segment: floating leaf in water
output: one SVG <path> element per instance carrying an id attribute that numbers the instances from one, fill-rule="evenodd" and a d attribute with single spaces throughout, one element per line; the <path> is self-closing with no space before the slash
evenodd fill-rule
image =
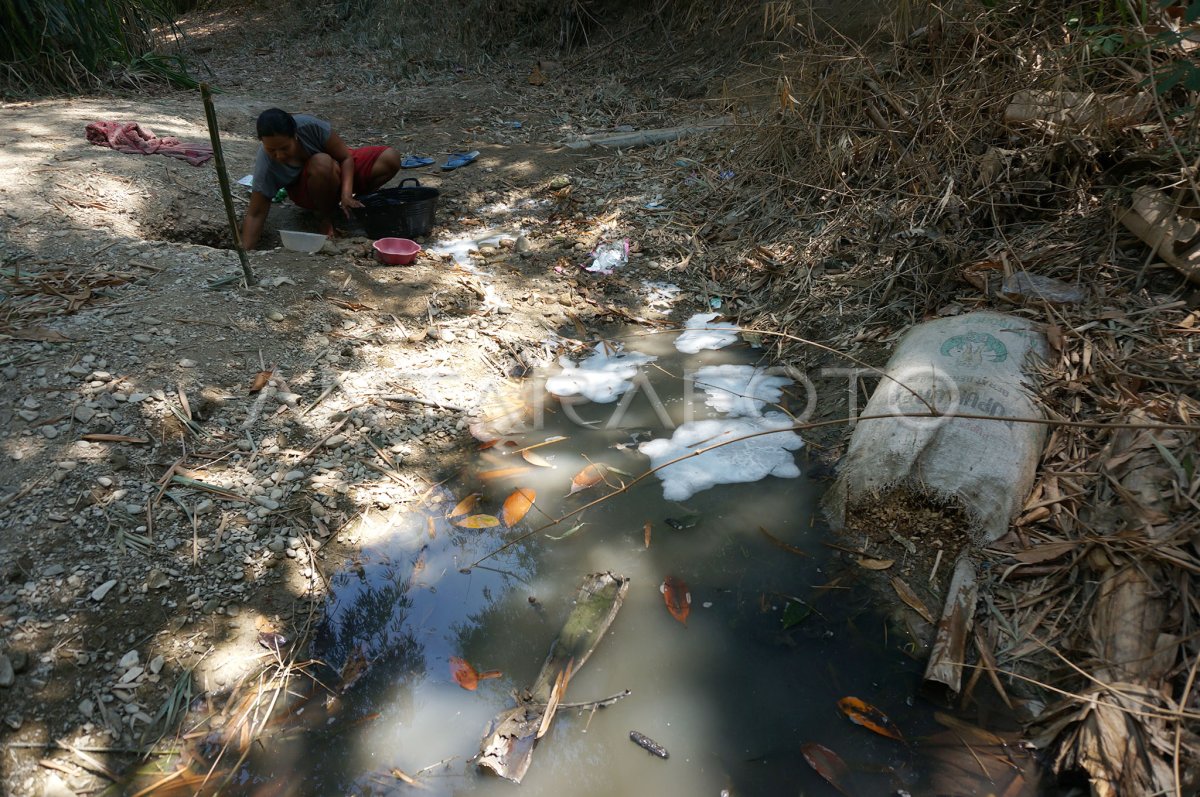
<path id="1" fill-rule="evenodd" d="M 446 517 L 453 518 L 468 514 L 475 506 L 481 494 L 478 493 L 471 493 L 458 502 L 454 508 L 450 512 Z"/>
<path id="2" fill-rule="evenodd" d="M 589 464 L 575 475 L 572 479 L 571 488 L 568 495 L 572 495 L 576 493 L 590 488 L 601 482 L 603 478 L 599 468 L 594 464 Z"/>
<path id="3" fill-rule="evenodd" d="M 838 755 L 828 748 L 816 743 L 806 743 L 801 745 L 801 751 L 805 759 L 816 772 L 840 793 L 844 795 L 850 794 L 842 785 L 843 780 L 849 775 L 849 769 L 845 763 Z"/>
<path id="4" fill-rule="evenodd" d="M 563 535 L 556 536 L 548 534 L 544 535 L 546 538 L 557 541 L 567 538 L 580 530 L 587 524 L 584 522 L 579 522 L 574 526 L 562 534 Z"/>
<path id="5" fill-rule="evenodd" d="M 686 626 L 691 604 L 691 595 L 685 582 L 672 576 L 667 576 L 660 586 L 660 591 L 663 595 L 667 607 L 671 615 L 678 621 Z"/>
<path id="6" fill-rule="evenodd" d="M 462 658 L 453 656 L 448 659 L 452 676 L 461 687 L 468 690 L 475 690 L 481 680 L 500 677 L 502 673 L 496 669 L 482 673 L 477 672 L 471 664 Z"/>
<path id="7" fill-rule="evenodd" d="M 477 529 L 490 528 L 500 525 L 500 520 L 494 516 L 486 514 L 476 514 L 454 521 L 456 525 L 462 528 Z"/>
<path id="8" fill-rule="evenodd" d="M 856 563 L 861 567 L 871 570 L 879 571 L 888 569 L 894 565 L 894 560 L 886 559 L 886 560 L 863 557 L 860 557 Z"/>
<path id="9" fill-rule="evenodd" d="M 536 467 L 550 468 L 554 467 L 551 463 L 539 454 L 531 450 L 524 450 L 522 454 L 523 459 Z"/>
<path id="10" fill-rule="evenodd" d="M 783 611 L 782 623 L 785 630 L 798 625 L 809 617 L 813 611 L 809 605 L 795 598 L 790 598 Z"/>
<path id="11" fill-rule="evenodd" d="M 505 525 L 511 527 L 520 522 L 526 515 L 533 505 L 536 495 L 535 490 L 528 488 L 518 488 L 511 493 L 503 504 L 501 516 Z"/>
<path id="12" fill-rule="evenodd" d="M 919 596 L 899 577 L 893 577 L 891 583 L 895 591 L 902 601 L 916 612 L 924 619 L 931 624 L 936 625 L 936 622 L 931 613 Z"/>
<path id="13" fill-rule="evenodd" d="M 480 472 L 478 475 L 481 480 L 487 481 L 511 477 L 525 473 L 532 469 L 528 466 L 516 466 L 512 467 L 501 468 Z"/>
<path id="14" fill-rule="evenodd" d="M 644 542 L 645 548 L 649 548 L 651 543 L 652 525 L 650 521 L 647 521 L 644 526 Z"/>
<path id="15" fill-rule="evenodd" d="M 900 741 L 905 741 L 903 736 L 899 730 L 885 714 L 875 707 L 856 697 L 849 696 L 838 700 L 838 707 L 851 721 L 880 735 Z"/>

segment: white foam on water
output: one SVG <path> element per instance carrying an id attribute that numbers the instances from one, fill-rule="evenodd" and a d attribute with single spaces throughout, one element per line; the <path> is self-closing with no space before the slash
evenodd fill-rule
<path id="1" fill-rule="evenodd" d="M 688 422 L 675 429 L 670 439 L 656 439 L 640 444 L 639 451 L 651 459 L 651 466 L 657 468 L 675 459 L 726 441 L 737 440 L 662 468 L 655 473 L 663 483 L 663 495 L 666 500 L 683 501 L 700 492 L 719 484 L 745 483 L 757 481 L 768 476 L 795 478 L 801 474 L 791 452 L 805 445 L 794 431 L 780 431 L 740 440 L 747 435 L 774 430 L 787 430 L 793 425 L 792 420 L 782 413 L 772 412 L 753 418 L 712 419 Z"/>
<path id="2" fill-rule="evenodd" d="M 782 396 L 782 387 L 791 384 L 792 380 L 786 377 L 771 374 L 765 369 L 747 365 L 726 364 L 705 366 L 696 371 L 692 378 L 695 385 L 707 393 L 706 404 L 717 411 L 733 416 L 759 416 L 765 404 L 781 402 Z"/>
<path id="3" fill-rule="evenodd" d="M 738 337 L 738 327 L 730 322 L 716 322 L 719 313 L 700 313 L 689 318 L 685 325 L 685 331 L 679 335 L 675 342 L 676 349 L 682 352 L 694 354 L 705 349 L 720 349 L 736 341 Z"/>
<path id="4" fill-rule="evenodd" d="M 519 233 L 510 235 L 493 229 L 484 231 L 472 236 L 462 236 L 434 242 L 426 248 L 431 252 L 443 256 L 449 254 L 458 265 L 473 271 L 469 255 L 470 250 L 476 250 L 485 245 L 496 245 L 502 239 L 508 237 L 514 238 L 518 237 Z"/>
<path id="5" fill-rule="evenodd" d="M 655 360 L 655 356 L 634 352 L 616 353 L 610 345 L 600 343 L 586 359 L 575 365 L 567 356 L 559 359 L 562 372 L 547 379 L 546 390 L 557 396 L 581 395 L 595 403 L 612 403 L 633 386 L 629 380 L 636 375 L 640 366 Z"/>

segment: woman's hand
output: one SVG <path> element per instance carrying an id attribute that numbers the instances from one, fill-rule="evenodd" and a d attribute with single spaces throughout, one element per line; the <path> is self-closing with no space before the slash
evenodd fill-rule
<path id="1" fill-rule="evenodd" d="M 364 207 L 363 203 L 356 199 L 353 194 L 343 193 L 341 201 L 341 205 L 347 219 L 351 218 L 351 209 L 361 208 Z"/>

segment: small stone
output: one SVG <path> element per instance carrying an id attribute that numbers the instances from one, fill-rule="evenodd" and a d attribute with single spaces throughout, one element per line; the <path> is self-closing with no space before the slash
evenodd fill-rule
<path id="1" fill-rule="evenodd" d="M 55 439 L 59 434 L 58 429 L 52 425 L 44 425 L 40 430 L 43 436 L 48 439 Z"/>
<path id="2" fill-rule="evenodd" d="M 149 398 L 149 395 L 141 392 L 133 392 L 128 395 L 127 399 L 128 403 L 140 403 Z"/>
<path id="3" fill-rule="evenodd" d="M 160 673 L 165 663 L 164 657 L 160 654 L 155 656 L 150 662 L 148 666 L 151 673 L 156 675 Z"/>
<path id="4" fill-rule="evenodd" d="M 530 251 L 531 246 L 529 241 L 524 235 L 520 235 L 516 240 L 514 246 L 515 250 L 519 253 L 525 253 Z"/>
<path id="5" fill-rule="evenodd" d="M 210 599 L 204 603 L 202 607 L 202 612 L 207 613 L 205 614 L 215 612 L 219 608 L 220 604 L 217 599 Z"/>
<path id="6" fill-rule="evenodd" d="M 91 717 L 95 709 L 95 703 L 90 699 L 84 699 L 78 704 L 78 709 L 81 714 L 86 717 Z"/>
<path id="7" fill-rule="evenodd" d="M 280 506 L 278 502 L 271 499 L 265 496 L 255 496 L 253 500 L 257 504 L 271 511 L 277 510 Z"/>
<path id="8" fill-rule="evenodd" d="M 153 340 L 152 336 L 142 333 L 138 333 L 131 336 L 132 340 L 138 343 L 145 344 L 150 344 Z"/>
<path id="9" fill-rule="evenodd" d="M 284 477 L 284 482 L 294 482 L 304 478 L 305 474 L 303 470 L 291 470 Z"/>
<path id="10" fill-rule="evenodd" d="M 119 660 L 117 665 L 120 669 L 125 670 L 137 665 L 140 659 L 140 656 L 137 650 L 130 650 Z"/>
<path id="11" fill-rule="evenodd" d="M 110 579 L 102 584 L 93 591 L 90 596 L 93 601 L 102 601 L 108 593 L 117 583 L 117 579 Z"/>
<path id="12" fill-rule="evenodd" d="M 324 444 L 326 448 L 336 448 L 342 445 L 346 440 L 345 435 L 339 434 L 335 434 L 327 439 Z"/>
<path id="13" fill-rule="evenodd" d="M 275 394 L 274 398 L 280 403 L 290 407 L 296 407 L 302 397 L 294 393 L 280 391 Z"/>
<path id="14" fill-rule="evenodd" d="M 23 409 L 18 411 L 17 415 L 27 422 L 32 422 L 39 417 L 40 413 L 34 410 Z"/>
<path id="15" fill-rule="evenodd" d="M 228 616 L 238 616 L 240 613 L 240 606 L 236 604 L 230 604 L 225 607 L 225 611 Z"/>
<path id="16" fill-rule="evenodd" d="M 277 311 L 273 311 L 268 314 L 268 318 L 272 321 L 279 322 L 284 320 L 285 316 L 281 313 Z"/>
<path id="17" fill-rule="evenodd" d="M 109 477 L 105 476 L 101 476 L 96 479 L 98 485 L 105 487 L 111 487 L 114 483 L 113 479 Z"/>
<path id="18" fill-rule="evenodd" d="M 170 579 L 161 571 L 155 569 L 150 572 L 146 580 L 146 585 L 148 589 L 156 590 L 168 588 L 171 584 Z"/>
<path id="19" fill-rule="evenodd" d="M 192 368 L 196 367 L 197 363 L 193 360 L 185 358 L 186 359 L 181 359 L 178 363 L 179 367 L 184 368 Z"/>
<path id="20" fill-rule="evenodd" d="M 211 511 L 214 507 L 214 502 L 210 499 L 204 499 L 195 505 L 193 512 L 197 515 L 204 514 Z"/>
<path id="21" fill-rule="evenodd" d="M 73 414 L 74 419 L 80 423 L 85 424 L 89 423 L 96 414 L 94 410 L 84 405 L 79 405 L 74 409 Z"/>
<path id="22" fill-rule="evenodd" d="M 17 713 L 12 713 L 4 716 L 4 722 L 8 727 L 14 731 L 19 730 L 23 724 L 23 716 Z"/>
<path id="23" fill-rule="evenodd" d="M 43 577 L 52 578 L 58 576 L 65 572 L 65 567 L 60 564 L 56 564 L 46 567 L 42 572 Z"/>

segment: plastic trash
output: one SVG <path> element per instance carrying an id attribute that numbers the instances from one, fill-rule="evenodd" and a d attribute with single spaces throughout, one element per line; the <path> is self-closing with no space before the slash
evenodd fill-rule
<path id="1" fill-rule="evenodd" d="M 593 262 L 584 269 L 590 272 L 604 274 L 611 274 L 617 268 L 625 264 L 628 260 L 629 244 L 627 239 L 622 241 L 609 243 L 600 245 L 593 253 Z"/>
<path id="2" fill-rule="evenodd" d="M 1004 280 L 1000 293 L 1003 298 L 1018 303 L 1041 302 L 1052 304 L 1076 304 L 1085 300 L 1084 291 L 1079 286 L 1067 284 L 1059 280 L 1030 273 L 1026 271 L 1017 271 Z"/>

